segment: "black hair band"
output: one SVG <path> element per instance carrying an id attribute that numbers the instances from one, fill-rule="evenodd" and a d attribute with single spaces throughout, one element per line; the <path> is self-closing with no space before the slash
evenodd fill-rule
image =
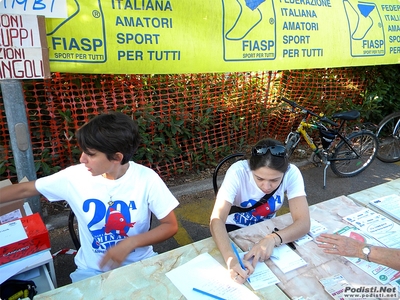
<path id="1" fill-rule="evenodd" d="M 281 237 L 277 232 L 273 231 L 272 233 L 277 235 L 278 236 L 280 240 L 280 244 L 284 243 L 283 242 L 282 238 Z"/>

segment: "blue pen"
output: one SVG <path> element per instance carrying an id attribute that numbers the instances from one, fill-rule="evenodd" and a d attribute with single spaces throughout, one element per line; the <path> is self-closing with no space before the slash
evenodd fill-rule
<path id="1" fill-rule="evenodd" d="M 197 292 L 210 297 L 215 299 L 226 300 L 225 298 L 222 298 L 218 296 L 212 294 L 196 288 L 193 288 L 193 291 Z"/>
<path id="2" fill-rule="evenodd" d="M 233 243 L 232 241 L 231 244 L 231 245 L 234 252 L 243 270 L 247 270 L 246 269 L 240 257 L 234 244 Z M 247 279 L 250 284 L 250 278 Z"/>

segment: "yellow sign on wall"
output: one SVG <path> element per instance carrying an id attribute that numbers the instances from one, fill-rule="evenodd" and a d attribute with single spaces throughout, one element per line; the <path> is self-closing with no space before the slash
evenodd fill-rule
<path id="1" fill-rule="evenodd" d="M 51 71 L 58 72 L 112 74 L 152 74 L 195 73 L 298 69 L 389 64 L 400 63 L 400 0 L 359 1 L 355 0 L 172 0 L 100 0 L 94 1 L 68 0 L 68 19 L 46 19 Z"/>

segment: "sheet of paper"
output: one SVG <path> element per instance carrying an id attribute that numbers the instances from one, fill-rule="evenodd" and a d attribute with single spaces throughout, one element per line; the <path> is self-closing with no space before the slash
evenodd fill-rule
<path id="1" fill-rule="evenodd" d="M 371 210 L 372 209 L 365 208 L 359 212 L 342 218 L 347 222 L 358 228 L 371 236 L 376 239 L 381 243 L 388 247 L 393 248 L 400 248 L 400 226 L 391 220 L 380 214 Z"/>
<path id="2" fill-rule="evenodd" d="M 370 201 L 371 204 L 385 212 L 392 216 L 398 220 L 400 220 L 400 196 L 398 195 L 393 194 L 388 196 L 387 196 Z"/>
<path id="3" fill-rule="evenodd" d="M 381 283 L 386 284 L 400 277 L 400 272 L 385 266 L 381 265 L 361 259 L 353 257 L 344 257 L 348 260 Z M 365 243 L 377 246 L 384 246 L 371 236 L 356 227 L 352 226 L 347 226 L 336 233 L 338 234 L 350 237 L 361 241 Z"/>
<path id="4" fill-rule="evenodd" d="M 271 259 L 276 266 L 284 273 L 286 273 L 293 270 L 301 267 L 307 265 L 306 261 L 302 258 L 288 246 L 285 244 L 280 245 L 282 246 L 276 247 L 275 247 L 272 254 Z"/>
<path id="5" fill-rule="evenodd" d="M 340 274 L 336 274 L 330 277 L 322 278 L 319 280 L 328 294 L 330 294 L 333 299 L 338 300 L 343 300 L 344 292 L 345 287 L 350 286 L 351 286 L 344 277 Z M 361 298 L 354 298 L 354 300 L 361 300 Z"/>
<path id="6" fill-rule="evenodd" d="M 27 239 L 28 237 L 23 226 L 21 222 L 21 220 L 16 220 L 11 222 L 0 225 L 0 247 L 17 242 L 21 240 Z"/>
<path id="7" fill-rule="evenodd" d="M 236 283 L 230 278 L 228 271 L 208 253 L 203 253 L 190 261 L 166 273 L 166 275 L 188 300 L 194 300 L 209 299 L 211 298 L 192 290 L 195 288 L 225 299 L 239 300 L 242 299 L 259 299 L 253 292 L 244 285 Z"/>
<path id="8" fill-rule="evenodd" d="M 249 277 L 250 279 L 250 283 L 249 283 L 254 290 L 256 290 L 273 285 L 279 283 L 280 283 L 280 281 L 267 265 L 263 262 L 258 262 L 256 266 L 255 270 L 251 276 Z M 240 255 L 242 260 L 247 252 L 242 252 Z"/>
<path id="9" fill-rule="evenodd" d="M 22 214 L 20 209 L 17 209 L 1 216 L 0 217 L 0 224 L 3 224 L 12 221 L 22 218 Z"/>

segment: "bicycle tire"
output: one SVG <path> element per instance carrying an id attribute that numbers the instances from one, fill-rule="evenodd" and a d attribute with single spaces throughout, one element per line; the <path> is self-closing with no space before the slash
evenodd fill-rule
<path id="1" fill-rule="evenodd" d="M 390 163 L 400 161 L 400 110 L 399 112 L 395 112 L 387 116 L 379 123 L 378 128 L 376 135 L 378 139 L 379 145 L 377 156 L 377 158 L 383 162 Z"/>
<path id="2" fill-rule="evenodd" d="M 375 134 L 370 131 L 364 131 L 355 132 L 346 137 L 347 142 L 359 153 L 359 157 L 356 157 L 356 155 L 346 143 L 342 141 L 336 146 L 332 157 L 328 160 L 332 161 L 330 165 L 333 172 L 335 174 L 339 177 L 352 177 L 358 175 L 370 165 L 375 158 L 378 150 L 378 140 Z"/>

